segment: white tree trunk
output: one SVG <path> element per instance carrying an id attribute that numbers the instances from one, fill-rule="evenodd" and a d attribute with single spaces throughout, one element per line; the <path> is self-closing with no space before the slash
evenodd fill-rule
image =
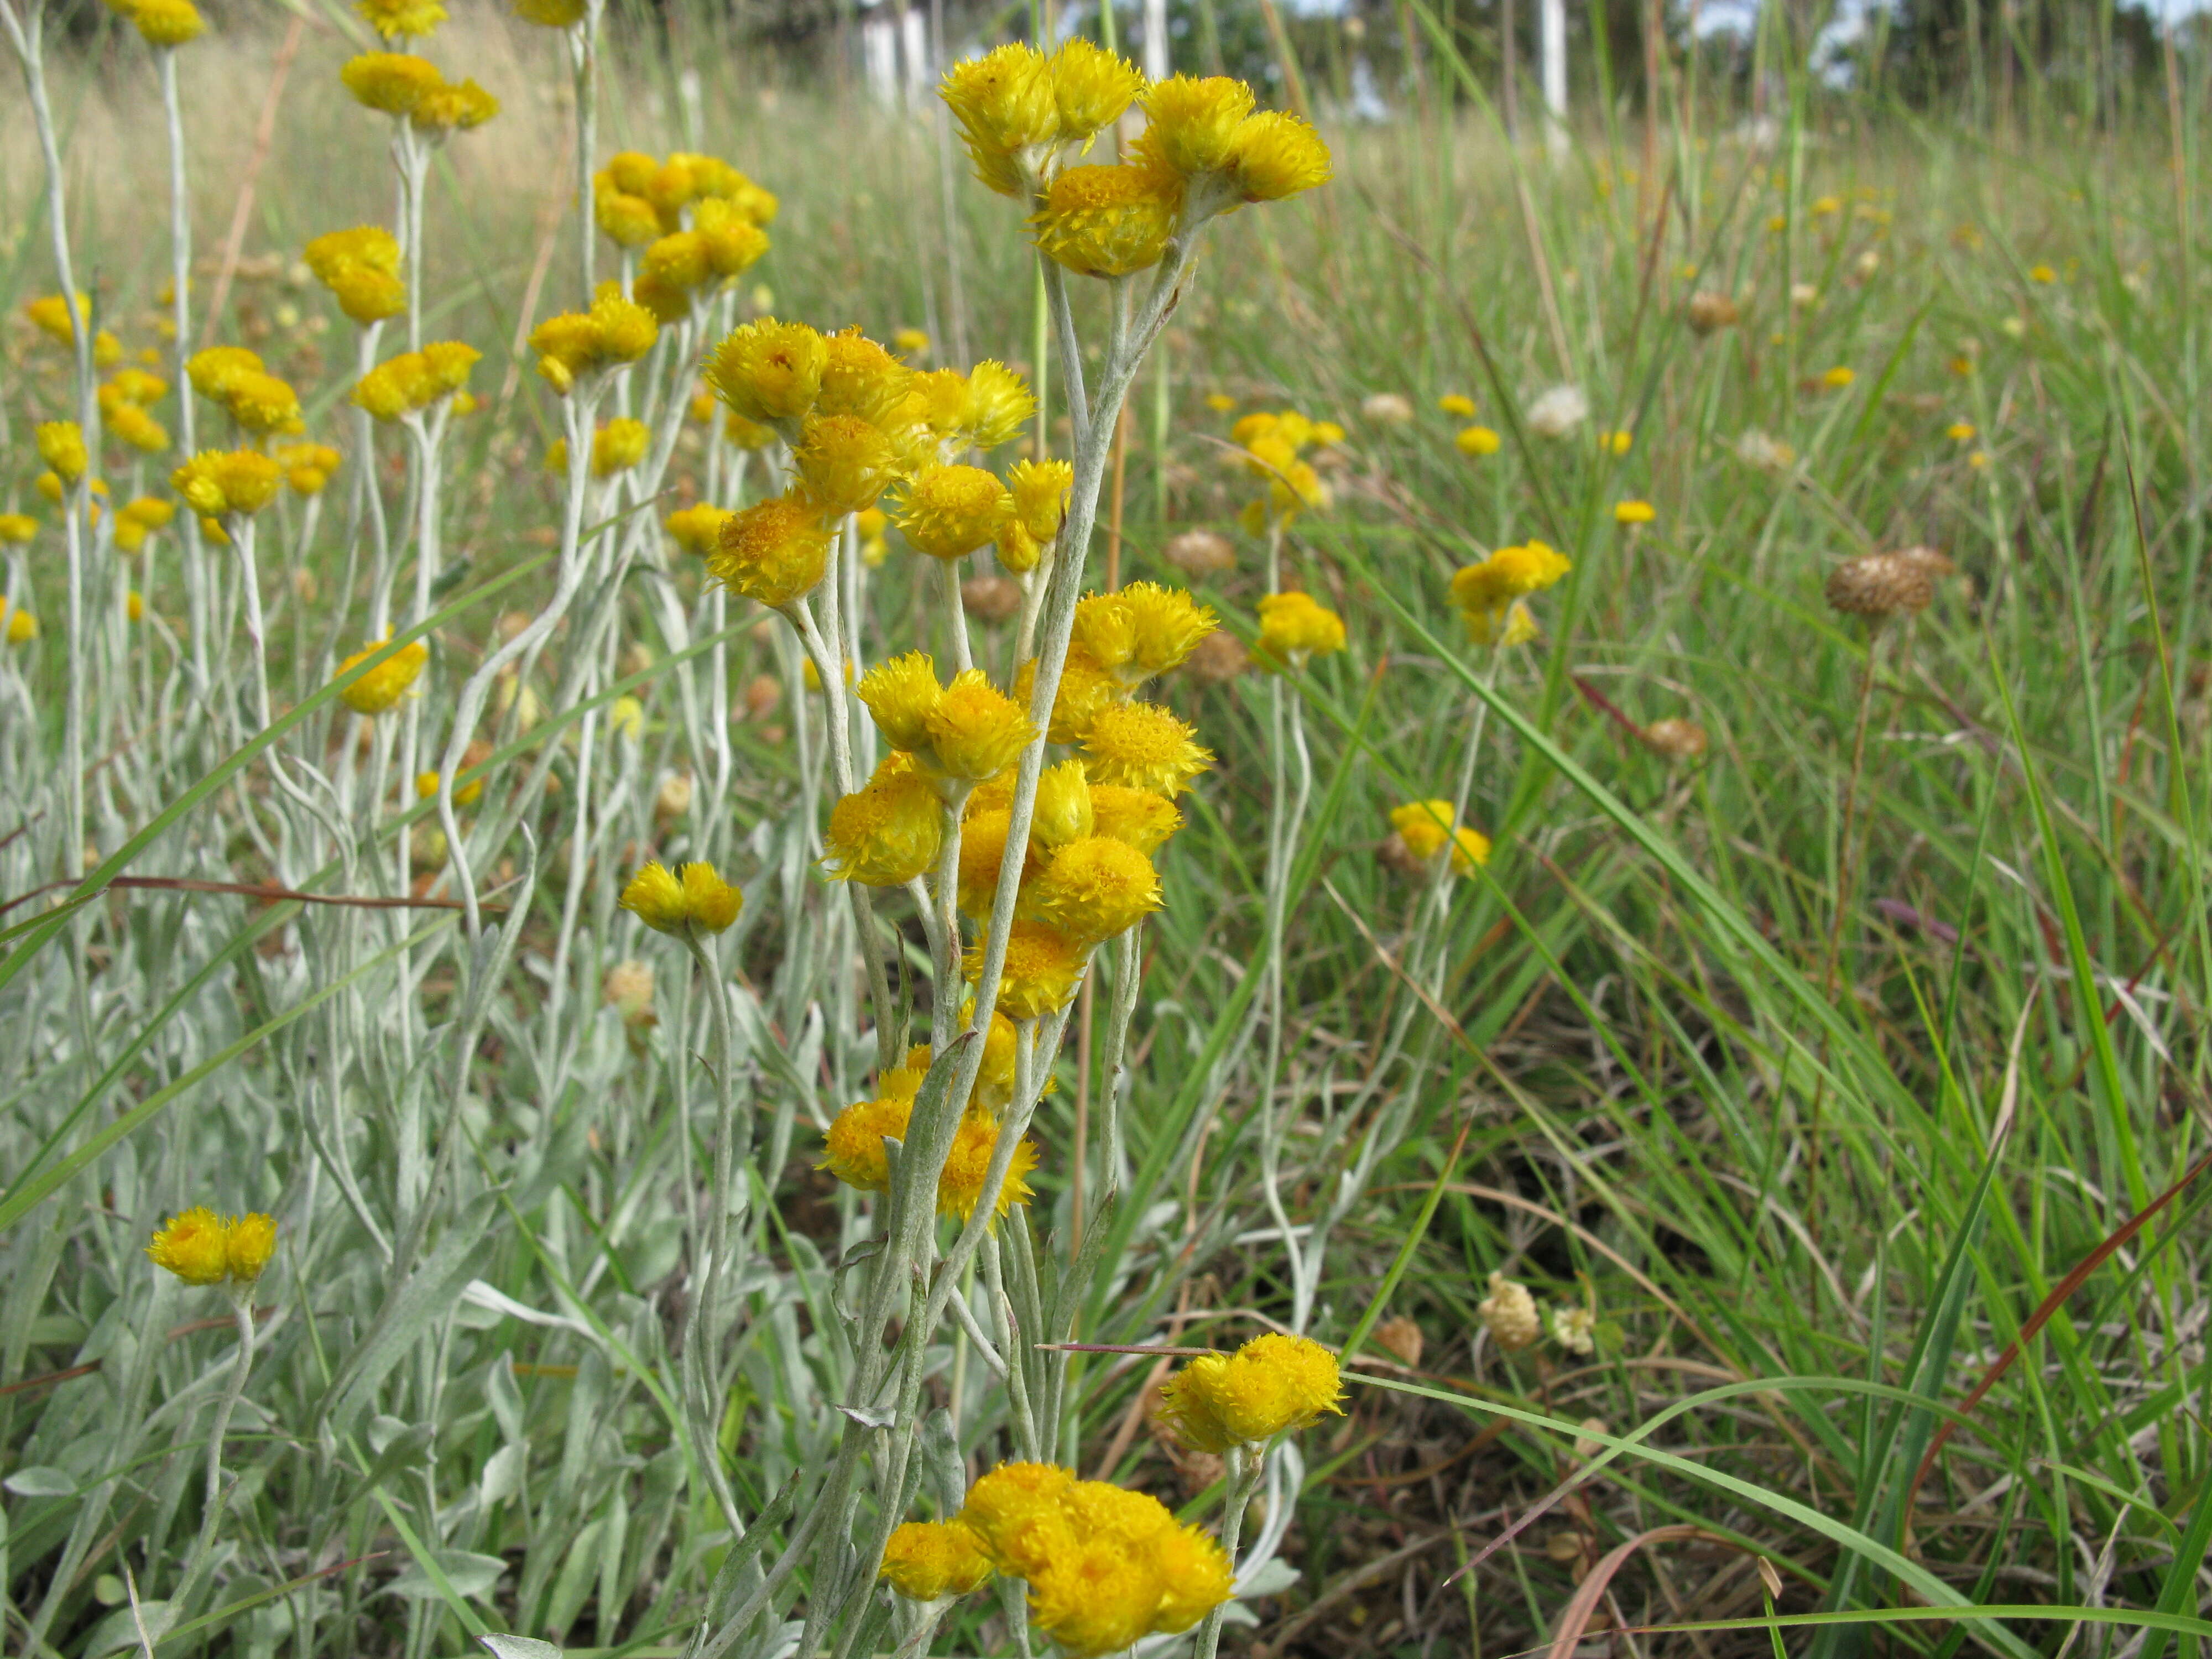
<path id="1" fill-rule="evenodd" d="M 1568 104 L 1565 0 L 1540 0 L 1540 36 L 1541 83 L 1546 109 L 1545 129 L 1547 150 L 1556 158 L 1565 155 L 1568 143 L 1566 124 Z"/>

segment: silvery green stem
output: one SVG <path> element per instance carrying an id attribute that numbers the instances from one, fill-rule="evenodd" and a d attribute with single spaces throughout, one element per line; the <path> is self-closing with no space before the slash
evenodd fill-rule
<path id="1" fill-rule="evenodd" d="M 704 1450 L 701 1462 L 709 1466 L 715 1497 L 734 1533 L 742 1537 L 744 1528 L 715 1453 L 713 1388 L 722 1330 L 720 1314 L 721 1285 L 732 1278 L 730 1216 L 733 1183 L 750 1154 L 751 1117 L 738 1115 L 734 1070 L 735 1038 L 727 986 L 710 942 L 689 927 L 681 937 L 704 982 L 714 1038 L 716 1118 L 705 1249 L 684 1334 L 684 1356 L 702 1383 L 694 1431 Z"/>
<path id="2" fill-rule="evenodd" d="M 228 1497 L 221 1481 L 223 1441 L 250 1373 L 256 1337 L 250 1285 L 232 1289 L 233 1311 L 238 1331 L 238 1342 L 230 1376 L 211 1424 L 205 1459 L 204 1510 L 200 1530 L 168 1604 L 172 1618 L 184 1610 L 210 1556 Z"/>
<path id="3" fill-rule="evenodd" d="M 181 453 L 188 457 L 196 452 L 194 394 L 185 368 L 191 350 L 189 294 L 191 239 L 184 141 L 174 47 L 155 50 L 168 141 L 171 237 L 171 267 L 173 380 L 178 389 L 178 431 Z M 191 653 L 196 692 L 204 700 L 209 690 L 208 621 L 205 586 L 205 553 L 197 515 L 187 512 L 181 528 Z"/>
<path id="4" fill-rule="evenodd" d="M 568 32 L 578 118 L 575 156 L 580 287 L 580 308 L 589 309 L 595 293 L 595 229 L 592 191 L 597 120 L 596 76 L 599 39 L 605 0 L 587 0 L 583 18 Z"/>
<path id="5" fill-rule="evenodd" d="M 1141 920 L 1113 941 L 1115 954 L 1114 992 L 1103 1055 L 1101 1102 L 1101 1152 L 1103 1168 L 1096 1208 L 1117 1192 L 1123 1157 L 1121 1103 L 1123 1068 L 1128 1036 L 1139 996 L 1145 923 Z"/>
<path id="6" fill-rule="evenodd" d="M 1227 1487 L 1219 1542 L 1233 1571 L 1245 1510 L 1265 1469 L 1265 1452 L 1241 1445 L 1231 1447 L 1224 1458 Z M 1226 1601 L 1210 1611 L 1199 1628 L 1193 1659 L 1215 1659 Z"/>

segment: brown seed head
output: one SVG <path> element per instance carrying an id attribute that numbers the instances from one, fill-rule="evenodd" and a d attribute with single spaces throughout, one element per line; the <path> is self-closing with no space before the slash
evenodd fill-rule
<path id="1" fill-rule="evenodd" d="M 1741 316 L 1740 307 L 1731 295 L 1716 291 L 1700 291 L 1692 296 L 1686 308 L 1686 321 L 1692 331 L 1702 337 L 1737 324 Z"/>
<path id="2" fill-rule="evenodd" d="M 1695 722 L 1669 716 L 1655 721 L 1641 732 L 1642 739 L 1649 748 L 1673 762 L 1692 761 L 1705 754 L 1708 740 L 1705 729 Z"/>
<path id="3" fill-rule="evenodd" d="M 1828 605 L 1838 611 L 1878 620 L 1900 612 L 1918 613 L 1932 602 L 1934 573 L 1922 559 L 1895 553 L 1871 553 L 1849 558 L 1831 573 L 1824 590 Z"/>
<path id="4" fill-rule="evenodd" d="M 1424 1348 L 1424 1336 L 1419 1323 L 1408 1316 L 1399 1315 L 1382 1321 L 1375 1327 L 1373 1334 L 1376 1344 L 1408 1368 L 1418 1368 Z"/>
<path id="5" fill-rule="evenodd" d="M 1195 578 L 1230 570 L 1236 563 L 1234 547 L 1228 538 L 1218 532 L 1203 529 L 1194 529 L 1179 533 L 1167 543 L 1163 553 L 1168 562 L 1188 577 Z"/>
<path id="6" fill-rule="evenodd" d="M 1006 577 L 992 575 L 972 578 L 962 583 L 963 601 L 968 614 L 986 623 L 1000 623 L 1015 615 L 1020 608 L 1022 595 L 1018 583 Z"/>
<path id="7" fill-rule="evenodd" d="M 1224 631 L 1216 631 L 1200 641 L 1185 662 L 1184 673 L 1200 685 L 1215 685 L 1234 679 L 1245 672 L 1249 665 L 1249 656 L 1244 643 Z"/>
<path id="8" fill-rule="evenodd" d="M 743 696 L 747 717 L 755 720 L 762 720 L 775 711 L 781 702 L 781 690 L 780 683 L 771 676 L 762 674 L 756 676 L 746 684 Z"/>

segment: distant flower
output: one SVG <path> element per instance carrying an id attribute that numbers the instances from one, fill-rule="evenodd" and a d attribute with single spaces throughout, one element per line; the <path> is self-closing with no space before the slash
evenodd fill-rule
<path id="1" fill-rule="evenodd" d="M 2046 285 L 2056 283 L 2058 280 L 2057 272 L 2048 264 L 2039 263 L 2032 267 L 2028 273 L 2029 280 L 2035 283 Z"/>
<path id="2" fill-rule="evenodd" d="M 1656 510 L 1650 501 L 1639 500 L 1625 500 L 1615 504 L 1613 514 L 1617 523 L 1626 526 L 1639 526 L 1652 523 L 1656 518 Z"/>
<path id="3" fill-rule="evenodd" d="M 1471 398 L 1457 393 L 1449 393 L 1437 398 L 1437 407 L 1443 413 L 1463 419 L 1472 419 L 1477 412 L 1476 405 Z"/>
<path id="4" fill-rule="evenodd" d="M 1483 458 L 1497 453 L 1501 447 L 1501 438 L 1494 429 L 1480 425 L 1471 425 L 1460 430 L 1454 440 L 1455 448 L 1463 455 L 1472 458 Z"/>
<path id="5" fill-rule="evenodd" d="M 1820 377 L 1820 384 L 1827 389 L 1839 390 L 1850 387 L 1856 380 L 1856 372 L 1847 366 L 1838 365 L 1828 368 Z"/>
<path id="6" fill-rule="evenodd" d="M 1589 401 L 1578 387 L 1564 384 L 1544 392 L 1529 405 L 1527 416 L 1529 426 L 1540 435 L 1552 439 L 1564 436 L 1589 416 Z"/>
<path id="7" fill-rule="evenodd" d="M 1952 441 L 1963 443 L 1970 441 L 1976 437 L 1978 429 L 1972 423 L 1957 421 L 1946 428 L 1946 434 Z"/>

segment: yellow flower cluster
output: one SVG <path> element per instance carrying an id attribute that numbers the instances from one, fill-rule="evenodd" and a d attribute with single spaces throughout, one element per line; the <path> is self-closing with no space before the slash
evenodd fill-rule
<path id="1" fill-rule="evenodd" d="M 428 36 L 447 20 L 447 13 L 439 0 L 355 0 L 355 11 L 387 43 Z"/>
<path id="2" fill-rule="evenodd" d="M 651 432 L 645 423 L 632 417 L 618 417 L 595 428 L 589 461 L 592 476 L 604 480 L 635 467 L 643 459 L 650 446 Z M 544 471 L 557 476 L 565 476 L 568 463 L 568 448 L 566 439 L 558 440 L 549 448 L 544 464 Z"/>
<path id="3" fill-rule="evenodd" d="M 1231 428 L 1231 441 L 1246 451 L 1245 470 L 1268 483 L 1266 498 L 1249 503 L 1241 516 L 1248 533 L 1262 534 L 1270 522 L 1286 526 L 1302 509 L 1327 510 L 1331 503 L 1329 490 L 1311 464 L 1301 457 L 1304 449 L 1341 442 L 1345 430 L 1334 422 L 1316 422 L 1293 410 L 1279 412 L 1257 411 L 1244 416 Z"/>
<path id="4" fill-rule="evenodd" d="M 34 429 L 34 443 L 39 454 L 63 485 L 73 485 L 85 476 L 89 465 L 89 457 L 82 428 L 73 421 L 40 422 Z"/>
<path id="5" fill-rule="evenodd" d="M 167 382 L 142 369 L 126 367 L 99 387 L 97 395 L 104 431 L 145 454 L 158 453 L 168 447 L 169 435 L 165 427 L 148 411 L 147 405 L 161 399 L 168 391 Z"/>
<path id="6" fill-rule="evenodd" d="M 499 101 L 472 80 L 447 82 L 436 67 L 420 57 L 403 53 L 375 52 L 358 55 L 342 67 L 341 80 L 349 92 L 362 106 L 406 120 L 416 134 L 436 138 L 483 125 L 499 112 Z M 417 0 L 409 0 L 405 10 L 435 9 Z"/>
<path id="7" fill-rule="evenodd" d="M 953 785 L 979 782 L 1006 769 L 1036 736 L 1035 729 L 1020 704 L 991 685 L 982 670 L 969 669 L 957 675 L 949 686 L 939 683 L 931 657 L 915 651 L 880 665 L 861 679 L 857 691 L 890 747 L 907 755 L 924 775 Z"/>
<path id="8" fill-rule="evenodd" d="M 887 1543 L 878 1577 L 901 1596 L 927 1602 L 969 1594 L 992 1575 L 991 1560 L 974 1531 L 958 1522 L 903 1523 L 894 1530 Z"/>
<path id="9" fill-rule="evenodd" d="M 303 251 L 303 258 L 315 277 L 331 291 L 349 319 L 363 326 L 401 313 L 406 307 L 406 291 L 401 275 L 401 249 L 393 234 L 380 226 L 366 225 L 325 234 L 308 241 Z"/>
<path id="10" fill-rule="evenodd" d="M 708 234 L 721 234 L 741 224 L 758 232 L 775 221 L 779 198 L 725 161 L 708 155 L 675 152 L 661 161 L 637 151 L 617 153 L 593 178 L 594 215 L 600 229 L 623 247 L 640 248 L 689 227 Z M 746 265 L 768 246 L 762 236 Z M 730 246 L 753 246 L 752 239 L 739 237 Z"/>
<path id="11" fill-rule="evenodd" d="M 1045 256 L 1080 274 L 1117 277 L 1158 263 L 1175 238 L 1240 203 L 1278 199 L 1327 182 L 1331 166 L 1327 147 L 1305 121 L 1280 112 L 1254 113 L 1254 94 L 1246 84 L 1229 78 L 1176 76 L 1149 85 L 1136 67 L 1078 37 L 1048 55 L 1030 44 L 1013 43 L 954 66 L 945 76 L 939 92 L 957 122 L 977 175 L 990 189 L 1031 204 L 1030 229 Z M 1149 125 L 1125 160 L 1113 165 L 1062 165 L 1066 145 L 1087 153 L 1099 131 L 1115 123 L 1133 103 L 1142 103 Z"/>
<path id="12" fill-rule="evenodd" d="M 269 373 L 260 356 L 246 348 L 211 347 L 195 353 L 186 362 L 187 376 L 196 392 L 223 409 L 244 432 L 257 438 L 296 434 L 305 428 L 298 395 L 288 383 Z"/>
<path id="13" fill-rule="evenodd" d="M 136 499 L 118 510 L 112 532 L 117 551 L 130 556 L 141 551 L 150 534 L 167 526 L 174 520 L 174 504 L 161 498 L 149 496 Z"/>
<path id="14" fill-rule="evenodd" d="M 719 934 L 733 924 L 742 908 L 742 893 L 721 878 L 710 862 L 690 862 L 674 874 L 657 860 L 645 864 L 626 886 L 618 902 L 658 932 L 674 933 L 690 928 Z"/>
<path id="15" fill-rule="evenodd" d="M 339 696 L 355 713 L 369 716 L 383 714 L 395 706 L 419 676 L 428 659 L 428 646 L 419 640 L 408 644 L 343 690 Z M 342 661 L 334 672 L 333 679 L 339 678 L 386 647 L 387 640 L 371 642 Z"/>
<path id="16" fill-rule="evenodd" d="M 1450 801 L 1432 799 L 1403 804 L 1389 813 L 1391 824 L 1413 859 L 1423 863 L 1433 859 L 1448 843 L 1452 847 L 1451 863 L 1457 874 L 1471 875 L 1475 868 L 1488 862 L 1492 848 L 1489 839 L 1469 826 L 1457 824 Z"/>
<path id="17" fill-rule="evenodd" d="M 671 513 L 662 522 L 671 538 L 685 552 L 703 559 L 710 557 L 720 549 L 722 527 L 734 515 L 726 509 L 703 502 Z"/>
<path id="18" fill-rule="evenodd" d="M 1259 603 L 1261 660 L 1271 672 L 1284 663 L 1298 667 L 1314 657 L 1343 651 L 1348 642 L 1342 617 L 1298 590 L 1267 595 Z"/>
<path id="19" fill-rule="evenodd" d="M 884 1140 L 904 1139 L 914 1105 L 933 1056 L 927 1045 L 916 1045 L 903 1056 L 902 1064 L 880 1074 L 876 1098 L 855 1103 L 839 1113 L 825 1134 L 823 1160 L 817 1166 L 860 1191 L 888 1192 L 890 1171 Z M 965 1222 L 979 1205 L 991 1160 L 1002 1128 L 997 1112 L 1012 1098 L 1018 1032 L 1005 1013 L 994 1013 L 981 1070 L 938 1182 L 937 1211 Z M 994 1215 L 1000 1219 L 1034 1195 L 1026 1178 L 1038 1162 L 1036 1144 L 1024 1136 L 1013 1148 L 994 1205 Z"/>
<path id="20" fill-rule="evenodd" d="M 206 25 L 191 0 L 107 0 L 110 7 L 129 19 L 147 43 L 157 48 L 171 48 L 191 41 L 203 33 Z"/>
<path id="21" fill-rule="evenodd" d="M 38 529 L 38 521 L 30 516 L 17 513 L 0 513 L 0 545 L 15 545 L 27 544 L 33 539 Z"/>
<path id="22" fill-rule="evenodd" d="M 307 496 L 320 493 L 343 461 L 339 451 L 331 447 L 309 441 L 278 446 L 274 453 L 279 465 L 284 470 L 286 482 L 296 494 Z"/>
<path id="23" fill-rule="evenodd" d="M 973 1530 L 996 1569 L 1027 1582 L 1033 1621 L 1067 1654 L 1079 1659 L 1121 1651 L 1148 1634 L 1175 1634 L 1189 1629 L 1231 1595 L 1231 1565 L 1218 1542 L 1195 1526 L 1182 1526 L 1158 1499 L 1105 1482 L 1079 1480 L 1070 1470 L 1049 1464 L 1007 1462 L 975 1481 L 955 1522 Z"/>
<path id="24" fill-rule="evenodd" d="M 5 639 L 10 644 L 24 644 L 39 637 L 40 625 L 34 614 L 19 606 L 10 608 L 4 600 L 0 600 L 0 623 L 4 623 Z"/>
<path id="25" fill-rule="evenodd" d="M 1279 1434 L 1304 1428 L 1328 1412 L 1340 1414 L 1341 1381 L 1337 1360 L 1328 1350 L 1303 1337 L 1270 1333 L 1246 1343 L 1232 1355 L 1206 1354 L 1193 1358 L 1163 1387 L 1159 1415 L 1181 1443 L 1191 1449 L 1219 1454 L 1237 1444 L 1261 1444 Z"/>
<path id="26" fill-rule="evenodd" d="M 1473 643 L 1516 645 L 1534 635 L 1534 623 L 1522 599 L 1553 586 L 1571 570 L 1571 561 L 1542 542 L 1533 540 L 1524 545 L 1498 548 L 1482 562 L 1456 571 L 1451 584 L 1451 597 L 1462 613 Z"/>
<path id="27" fill-rule="evenodd" d="M 170 483 L 192 510 L 204 519 L 246 518 L 260 511 L 274 499 L 283 477 L 276 462 L 255 450 L 201 451 L 172 474 Z"/>
<path id="28" fill-rule="evenodd" d="M 25 316 L 40 329 L 63 346 L 75 346 L 76 335 L 66 299 L 60 293 L 33 299 L 23 307 Z M 94 360 L 96 367 L 106 368 L 120 361 L 124 350 L 120 343 L 111 331 L 96 328 L 94 337 Z M 91 313 L 90 297 L 80 290 L 76 296 L 79 313 L 89 319 Z"/>
<path id="29" fill-rule="evenodd" d="M 258 1279 L 274 1253 L 277 1229 L 273 1218 L 263 1212 L 228 1218 L 204 1206 L 197 1206 L 173 1217 L 153 1236 L 146 1252 L 153 1262 L 190 1285 L 210 1285 L 227 1280 L 249 1285 Z"/>
<path id="30" fill-rule="evenodd" d="M 471 371 L 483 354 L 465 343 L 448 341 L 431 343 L 419 351 L 403 354 L 383 363 L 363 376 L 350 393 L 350 401 L 380 421 L 391 422 L 426 410 L 441 399 L 451 397 L 465 388 Z"/>
<path id="31" fill-rule="evenodd" d="M 659 324 L 651 311 L 624 296 L 618 283 L 600 283 L 589 313 L 562 313 L 539 324 L 530 335 L 529 346 L 538 356 L 538 372 L 559 394 L 568 395 L 579 376 L 604 371 L 642 358 L 658 338 Z"/>

